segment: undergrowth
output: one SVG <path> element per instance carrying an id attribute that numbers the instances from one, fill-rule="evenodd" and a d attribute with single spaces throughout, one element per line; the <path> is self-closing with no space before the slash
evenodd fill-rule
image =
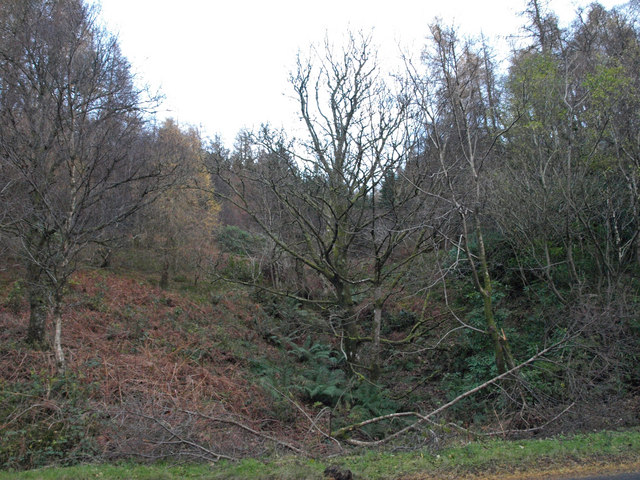
<path id="1" fill-rule="evenodd" d="M 207 414 L 223 414 L 259 430 L 262 419 L 271 417 L 272 405 L 267 392 L 247 381 L 245 373 L 249 359 L 272 349 L 252 330 L 256 305 L 240 296 L 228 295 L 216 305 L 158 289 L 139 277 L 120 275 L 98 270 L 77 273 L 70 283 L 64 310 L 63 346 L 68 356 L 68 377 L 58 378 L 50 352 L 34 352 L 22 340 L 26 333 L 26 312 L 13 313 L 18 290 L 15 283 L 0 305 L 0 312 L 4 328 L 0 333 L 0 467 L 26 469 L 55 464 L 69 465 L 97 458 L 109 459 L 143 455 L 166 455 L 144 439 L 161 438 L 162 429 L 156 420 L 171 421 L 179 428 L 182 417 L 178 410 L 167 417 L 166 408 L 197 411 Z M 224 439 L 232 450 L 237 439 L 227 430 L 202 422 L 189 432 L 192 441 L 206 440 L 222 445 Z M 281 438 L 296 434 L 299 426 L 278 432 L 279 425 L 272 423 L 270 433 Z M 262 453 L 249 444 L 244 455 Z"/>
<path id="2" fill-rule="evenodd" d="M 290 450 L 267 437 L 280 439 L 303 450 L 330 455 L 341 449 L 323 435 L 370 418 L 403 411 L 428 412 L 495 375 L 494 360 L 485 335 L 475 331 L 458 332 L 431 349 L 431 345 L 451 327 L 440 316 L 441 303 L 430 307 L 443 325 L 409 343 L 385 347 L 383 373 L 377 383 L 369 382 L 362 371 L 348 369 L 338 343 L 321 312 L 307 309 L 295 300 L 271 296 L 262 291 L 217 285 L 179 286 L 180 291 L 160 290 L 141 277 L 97 270 L 81 272 L 71 280 L 64 312 L 63 346 L 69 354 L 69 377 L 57 379 L 52 358 L 48 352 L 33 352 L 20 340 L 26 333 L 26 312 L 23 286 L 6 278 L 0 311 L 6 327 L 0 334 L 0 468 L 20 469 L 80 463 L 89 459 L 160 458 L 194 455 L 196 443 L 221 454 L 239 458 L 254 457 L 263 459 Z M 521 418 L 511 423 L 505 422 L 509 398 L 524 399 L 535 414 L 539 402 L 561 400 L 550 412 L 562 411 L 567 394 L 567 378 L 559 360 L 566 352 L 561 350 L 522 373 L 521 381 L 530 389 L 513 392 L 508 381 L 469 398 L 435 419 L 438 424 L 422 424 L 404 439 L 403 447 L 420 448 L 428 444 L 431 452 L 437 451 L 467 428 L 478 433 L 500 427 L 525 429 L 545 422 L 544 418 Z M 497 315 L 519 358 L 532 355 L 541 337 L 551 342 L 563 334 L 562 325 L 512 300 L 510 286 L 495 284 Z M 383 333 L 392 339 L 402 340 L 423 313 L 407 301 L 385 312 Z M 481 330 L 483 320 L 477 294 L 467 285 L 451 285 L 458 294 L 458 312 L 467 322 Z M 375 441 L 408 425 L 409 418 L 368 425 L 351 433 L 353 439 Z M 634 424 L 635 404 L 628 403 L 622 426 Z M 594 387 L 606 393 L 614 385 L 606 379 Z M 528 311 L 527 331 L 515 327 Z M 367 344 L 359 350 L 366 365 Z M 572 362 L 588 362 L 573 352 Z M 234 426 L 211 418 L 237 421 Z M 243 462 L 246 468 L 262 463 Z M 584 341 L 598 342 L 596 334 Z"/>
<path id="3" fill-rule="evenodd" d="M 266 358 L 255 358 L 250 365 L 259 382 L 274 393 L 274 402 L 286 402 L 287 397 L 292 395 L 317 409 L 329 409 L 331 416 L 331 428 L 335 429 L 348 424 L 359 422 L 368 418 L 396 412 L 399 408 L 385 389 L 366 381 L 362 377 L 348 374 L 341 353 L 328 344 L 314 341 L 310 337 L 300 346 L 286 339 L 272 340 L 287 346 L 287 357 L 273 360 Z M 363 430 L 372 437 L 377 439 L 385 433 L 385 427 L 378 425 L 372 425 Z"/>
<path id="4" fill-rule="evenodd" d="M 14 383 L 0 380 L 0 412 L 2 439 L 0 450 L 0 466 L 7 468 L 31 469 L 53 464 L 68 465 L 91 460 L 99 451 L 96 439 L 104 427 L 103 419 L 88 403 L 89 390 L 95 386 L 84 384 L 72 375 L 63 378 L 51 377 L 46 374 L 33 372 L 28 380 Z"/>

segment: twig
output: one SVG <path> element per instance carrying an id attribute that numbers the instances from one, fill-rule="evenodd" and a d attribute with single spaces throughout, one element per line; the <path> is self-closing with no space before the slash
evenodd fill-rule
<path id="1" fill-rule="evenodd" d="M 161 445 L 180 444 L 186 445 L 201 451 L 208 455 L 209 455 L 209 460 L 212 456 L 215 462 L 220 459 L 236 460 L 236 458 L 215 452 L 214 452 L 199 444 L 183 438 L 166 425 L 164 422 L 153 416 L 147 415 L 142 413 L 127 411 L 127 413 L 138 416 L 145 419 L 150 420 L 156 423 L 172 437 L 177 439 L 177 441 L 157 441 L 149 442 Z"/>
<path id="2" fill-rule="evenodd" d="M 59 406 L 51 402 L 46 403 L 40 403 L 34 404 L 23 410 L 21 412 L 12 414 L 5 424 L 0 425 L 0 430 L 2 430 L 30 411 L 34 409 L 42 407 L 47 408 L 53 408 L 59 411 L 61 410 Z"/>
<path id="3" fill-rule="evenodd" d="M 341 450 L 343 450 L 342 445 L 336 438 L 325 432 L 317 425 L 318 420 L 325 409 L 322 410 L 318 415 L 315 420 L 309 416 L 305 410 L 296 402 L 291 398 L 289 396 L 285 395 L 272 385 L 267 385 L 270 387 L 277 393 L 294 405 L 309 421 L 311 425 L 311 429 L 315 429 L 322 435 L 326 438 L 336 443 Z"/>

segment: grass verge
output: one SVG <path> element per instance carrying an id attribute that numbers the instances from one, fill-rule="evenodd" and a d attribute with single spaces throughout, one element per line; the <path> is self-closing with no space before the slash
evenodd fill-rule
<path id="1" fill-rule="evenodd" d="M 640 429 L 620 432 L 603 432 L 539 440 L 505 441 L 496 440 L 476 442 L 440 451 L 435 454 L 423 451 L 396 453 L 386 451 L 368 451 L 338 458 L 317 460 L 294 457 L 282 457 L 263 462 L 253 459 L 247 459 L 240 462 L 223 462 L 213 465 L 187 465 L 175 466 L 160 464 L 147 466 L 130 463 L 111 465 L 87 465 L 63 468 L 48 468 L 23 472 L 0 472 L 0 480 L 17 479 L 31 480 L 100 479 L 164 480 L 191 479 L 205 480 L 228 479 L 276 479 L 281 480 L 322 479 L 324 469 L 331 464 L 339 464 L 352 471 L 356 479 L 379 480 L 396 479 L 417 480 L 453 478 L 504 478 L 539 478 L 552 474 L 556 478 L 564 476 L 640 470 Z"/>

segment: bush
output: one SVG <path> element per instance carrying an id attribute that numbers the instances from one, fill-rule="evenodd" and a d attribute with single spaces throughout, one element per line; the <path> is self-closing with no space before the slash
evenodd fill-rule
<path id="1" fill-rule="evenodd" d="M 257 252 L 264 242 L 263 238 L 234 226 L 225 226 L 218 231 L 217 239 L 220 249 L 224 252 L 240 255 L 250 255 Z"/>
<path id="2" fill-rule="evenodd" d="M 326 407 L 331 408 L 334 428 L 361 421 L 365 419 L 396 412 L 399 406 L 386 395 L 385 390 L 362 380 L 355 376 L 350 377 L 345 374 L 343 356 L 328 344 L 313 342 L 309 336 L 303 345 L 296 345 L 284 339 L 280 343 L 290 345 L 289 358 L 294 362 L 272 362 L 262 359 L 253 362 L 253 369 L 263 383 L 274 386 L 280 392 L 293 393 L 305 402 L 316 407 Z M 378 436 L 386 427 L 379 424 L 369 426 L 365 429 L 369 435 Z"/>
<path id="3" fill-rule="evenodd" d="M 31 469 L 54 464 L 69 465 L 89 460 L 98 453 L 94 438 L 101 429 L 101 423 L 98 417 L 88 406 L 85 393 L 74 377 L 60 378 L 51 378 L 34 374 L 29 382 L 6 384 L 0 383 L 0 422 L 3 426 L 2 437 L 0 444 L 0 469 Z"/>
<path id="4" fill-rule="evenodd" d="M 225 279 L 234 281 L 250 283 L 258 279 L 260 274 L 258 266 L 254 263 L 249 258 L 231 255 L 227 259 L 226 263 L 219 271 L 220 273 Z"/>

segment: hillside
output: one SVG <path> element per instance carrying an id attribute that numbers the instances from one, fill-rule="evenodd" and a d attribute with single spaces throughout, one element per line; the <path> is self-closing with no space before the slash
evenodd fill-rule
<path id="1" fill-rule="evenodd" d="M 102 271 L 83 271 L 74 276 L 64 308 L 65 333 L 63 343 L 69 358 L 69 376 L 57 378 L 53 353 L 34 351 L 25 345 L 27 305 L 8 302 L 6 297 L 16 290 L 13 278 L 3 277 L 3 306 L 0 311 L 3 328 L 0 338 L 0 424 L 3 438 L 0 461 L 4 467 L 32 467 L 60 461 L 65 464 L 88 459 L 109 459 L 124 456 L 159 458 L 171 454 L 214 459 L 218 456 L 235 457 L 261 454 L 270 449 L 271 437 L 298 444 L 309 441 L 308 427 L 298 418 L 302 413 L 260 386 L 250 368 L 255 358 L 279 360 L 285 354 L 263 340 L 256 331 L 256 323 L 265 312 L 241 293 L 228 292 L 211 302 L 195 301 L 179 293 L 162 291 L 139 276 L 119 275 Z M 213 450 L 191 448 L 191 442 L 200 442 Z"/>
<path id="2" fill-rule="evenodd" d="M 3 439 L 0 458 L 3 468 L 32 468 L 46 465 L 122 459 L 156 460 L 165 458 L 216 461 L 220 459 L 260 458 L 278 452 L 320 456 L 349 451 L 348 445 L 328 435 L 344 427 L 376 416 L 411 411 L 429 412 L 453 397 L 460 387 L 453 357 L 463 351 L 460 340 L 442 343 L 434 354 L 417 357 L 392 346 L 382 380 L 376 387 L 360 378 L 346 375 L 338 346 L 328 333 L 322 334 L 318 314 L 248 289 L 206 284 L 195 287 L 181 278 L 172 283 L 172 290 L 162 290 L 143 274 L 91 269 L 76 273 L 69 285 L 64 308 L 64 346 L 69 362 L 67 377 L 57 377 L 54 355 L 49 351 L 35 351 L 25 344 L 28 308 L 16 276 L 3 274 L 0 316 L 4 328 L 0 336 L 0 423 Z M 579 431 L 589 424 L 592 428 L 626 427 L 637 423 L 638 398 L 628 394 L 610 403 L 608 417 L 598 405 L 557 406 L 558 416 L 546 422 L 543 417 L 530 428 L 516 422 L 536 421 L 532 414 L 544 414 L 533 405 L 528 411 L 510 412 L 506 404 L 502 420 L 489 417 L 485 404 L 501 392 L 496 388 L 456 406 L 399 439 L 397 447 L 440 449 L 461 439 L 481 438 L 493 430 L 523 436 Z M 401 416 L 390 421 L 356 429 L 345 439 L 376 440 L 409 425 Z M 409 334 L 412 323 L 404 325 L 396 319 L 390 337 L 401 338 Z"/>
<path id="3" fill-rule="evenodd" d="M 145 87 L 94 3 L 84 0 L 0 1 L 0 333 L 0 468 L 17 469 L 117 460 L 257 461 L 290 453 L 317 459 L 362 450 L 438 452 L 452 444 L 486 438 L 523 439 L 637 427 L 640 423 L 640 27 L 637 1 L 610 8 L 594 3 L 577 12 L 573 23 L 563 26 L 546 1 L 523 0 L 520 33 L 508 57 L 497 60 L 488 38 L 470 38 L 438 19 L 425 25 L 424 45 L 398 58 L 400 70 L 388 76 L 374 34 L 345 32 L 344 38 L 328 38 L 293 58 L 287 86 L 300 127 L 287 131 L 269 124 L 239 132 L 231 149 L 217 135 L 160 115 L 162 96 Z"/>

